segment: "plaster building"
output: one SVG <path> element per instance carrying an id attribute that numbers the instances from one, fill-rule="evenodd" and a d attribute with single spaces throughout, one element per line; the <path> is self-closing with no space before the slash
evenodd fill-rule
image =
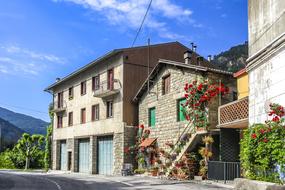
<path id="1" fill-rule="evenodd" d="M 249 0 L 248 5 L 249 21 L 248 19 L 249 37 L 249 57 L 247 61 L 247 70 L 249 77 L 249 124 L 258 123 L 262 123 L 269 118 L 267 118 L 267 113 L 269 110 L 269 103 L 274 102 L 285 106 L 285 84 L 284 86 L 285 78 L 285 25 L 285 0 L 258 0 L 260 1 L 253 0 Z"/>
<path id="2" fill-rule="evenodd" d="M 183 61 L 183 54 L 188 48 L 177 42 L 114 50 L 99 58 L 56 82 L 45 89 L 53 95 L 54 107 L 52 153 L 53 169 L 58 170 L 69 170 L 73 172 L 108 174 L 116 174 L 120 173 L 124 163 L 132 163 L 134 159 L 124 153 L 124 147 L 132 145 L 136 134 L 134 128 L 137 124 L 138 111 L 137 107 L 132 100 L 139 88 L 148 76 L 148 68 L 151 69 L 156 65 L 159 58 L 169 59 L 179 61 Z"/>

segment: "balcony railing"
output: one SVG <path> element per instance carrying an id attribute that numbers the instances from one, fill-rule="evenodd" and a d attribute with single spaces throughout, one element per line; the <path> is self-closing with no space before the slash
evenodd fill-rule
<path id="1" fill-rule="evenodd" d="M 64 112 L 65 111 L 67 106 L 66 105 L 66 101 L 54 101 L 53 110 L 55 113 Z"/>
<path id="2" fill-rule="evenodd" d="M 109 81 L 104 81 L 100 83 L 98 87 L 93 91 L 93 95 L 94 97 L 105 98 L 116 94 L 120 92 L 121 86 L 120 81 L 116 79 L 114 79 L 112 83 L 108 82 Z"/>
<path id="3" fill-rule="evenodd" d="M 229 103 L 219 107 L 219 126 L 217 127 L 232 128 L 243 128 L 247 127 L 248 123 L 248 97 L 245 97 L 245 98 Z"/>

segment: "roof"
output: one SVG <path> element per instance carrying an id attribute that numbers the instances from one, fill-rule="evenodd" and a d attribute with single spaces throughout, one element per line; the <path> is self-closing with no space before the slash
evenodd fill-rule
<path id="1" fill-rule="evenodd" d="M 247 73 L 246 70 L 246 68 L 245 68 L 243 69 L 242 69 L 233 74 L 234 77 L 236 78 L 246 73 Z"/>
<path id="2" fill-rule="evenodd" d="M 45 88 L 44 91 L 50 92 L 52 89 L 53 88 L 75 76 L 87 70 L 91 67 L 98 63 L 111 57 L 117 54 L 121 53 L 125 51 L 139 49 L 146 48 L 149 46 L 136 46 L 138 47 L 125 48 L 115 49 L 96 59 L 92 61 L 86 65 L 68 75 L 64 77 L 58 81 Z M 150 47 L 163 46 L 163 45 L 176 44 L 174 43 L 184 46 L 184 45 L 176 41 L 174 42 L 163 43 L 150 45 Z"/>
<path id="3" fill-rule="evenodd" d="M 186 64 L 181 62 L 171 61 L 172 60 L 159 59 L 158 63 L 151 72 L 150 74 L 141 87 L 134 98 L 133 99 L 134 102 L 137 102 L 143 95 L 147 89 L 148 87 L 148 81 L 150 81 L 150 85 L 152 85 L 155 79 L 161 70 L 165 65 L 170 65 L 182 68 L 191 69 L 197 71 L 207 72 L 211 72 L 228 75 L 232 76 L 234 74 L 231 72 L 225 71 L 217 69 L 211 67 L 199 66 L 200 65 Z"/>
<path id="4" fill-rule="evenodd" d="M 148 147 L 152 145 L 156 140 L 156 138 L 147 138 L 138 146 L 143 147 Z"/>

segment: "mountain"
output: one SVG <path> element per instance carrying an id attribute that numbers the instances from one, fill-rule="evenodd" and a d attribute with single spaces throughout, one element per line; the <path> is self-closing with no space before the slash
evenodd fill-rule
<path id="1" fill-rule="evenodd" d="M 6 148 L 10 148 L 14 145 L 24 132 L 24 131 L 18 128 L 12 124 L 7 121 L 4 120 L 0 118 L 0 150 L 5 150 Z"/>
<path id="2" fill-rule="evenodd" d="M 244 42 L 246 43 L 235 46 L 232 47 L 228 50 L 219 54 L 214 56 L 213 63 L 220 69 L 232 72 L 236 72 L 245 67 L 246 65 L 246 61 L 248 57 L 248 42 Z"/>
<path id="3" fill-rule="evenodd" d="M 30 116 L 18 113 L 16 113 L 7 109 L 0 107 L 0 118 L 1 118 L 6 121 L 24 131 L 31 134 L 46 134 L 46 129 L 49 123 L 46 122 L 40 119 L 35 118 Z"/>

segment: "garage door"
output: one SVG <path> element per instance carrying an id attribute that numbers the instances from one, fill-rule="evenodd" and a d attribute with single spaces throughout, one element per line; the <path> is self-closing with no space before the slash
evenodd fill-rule
<path id="1" fill-rule="evenodd" d="M 89 143 L 90 145 L 89 139 L 80 140 L 79 143 L 79 172 L 82 173 L 89 173 L 90 169 L 90 167 L 88 166 L 90 166 L 89 162 L 90 158 L 89 156 L 90 148 L 88 147 L 90 147 Z"/>
<path id="2" fill-rule="evenodd" d="M 111 175 L 113 172 L 113 138 L 112 136 L 108 136 L 106 137 L 102 137 L 98 138 L 98 173 L 100 174 L 107 175 Z"/>
<path id="3" fill-rule="evenodd" d="M 66 146 L 66 142 L 61 142 L 60 145 L 60 170 L 67 170 L 67 153 Z"/>

